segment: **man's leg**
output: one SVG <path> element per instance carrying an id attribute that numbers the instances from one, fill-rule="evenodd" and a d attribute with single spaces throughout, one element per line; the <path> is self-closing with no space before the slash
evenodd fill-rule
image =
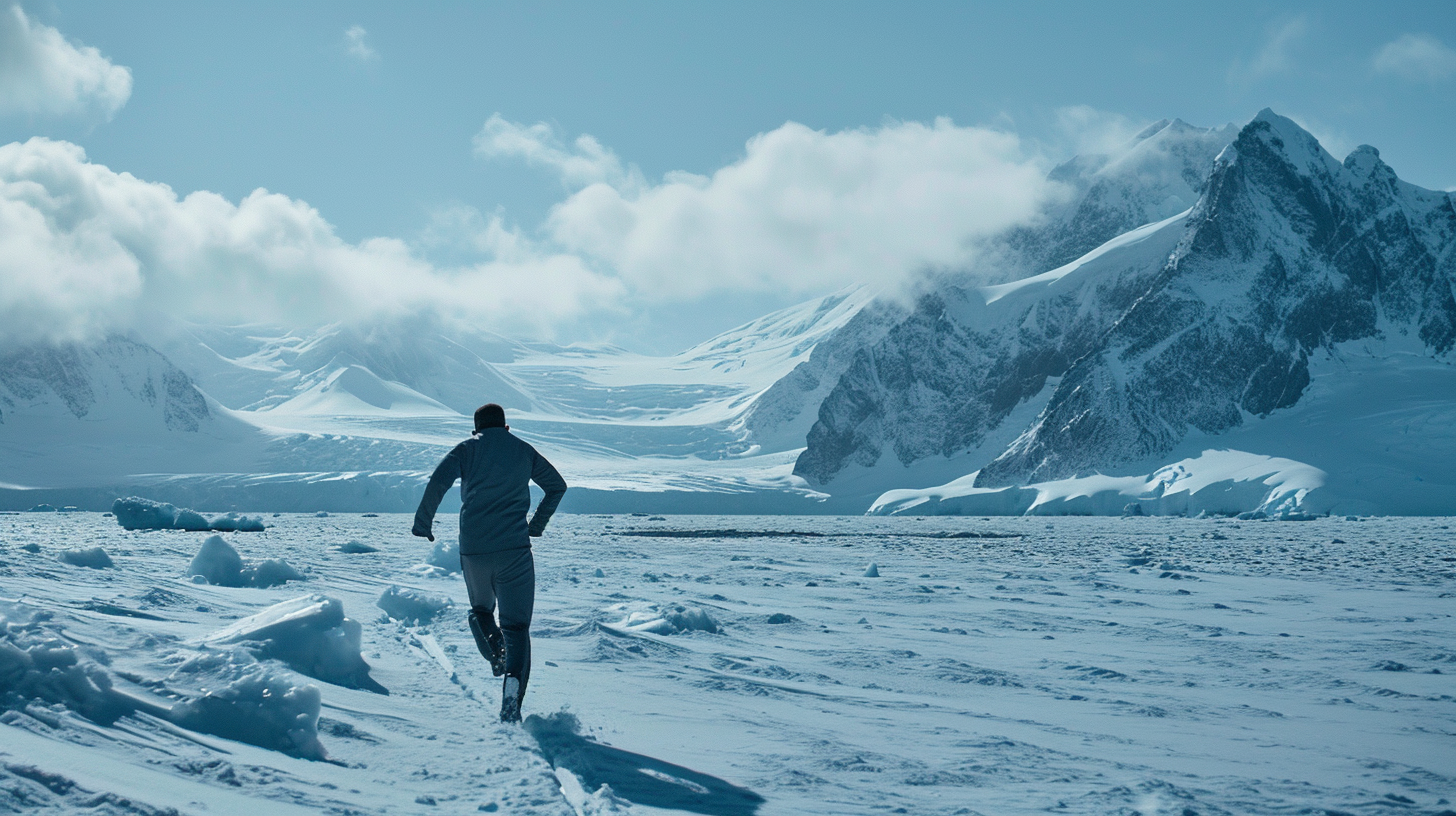
<path id="1" fill-rule="evenodd" d="M 461 564 L 472 608 L 468 616 L 471 632 L 483 657 L 490 663 L 493 675 L 501 676 L 505 669 L 503 636 L 496 623 L 494 609 L 496 602 L 495 589 L 494 560 L 491 556 L 461 555 Z"/>
<path id="2" fill-rule="evenodd" d="M 505 680 L 503 686 L 502 719 L 509 721 L 520 720 L 520 708 L 530 673 L 530 643 L 529 628 L 533 614 L 535 587 L 534 561 L 531 550 L 527 547 L 498 554 L 495 589 L 499 605 L 500 623 L 505 643 Z"/>

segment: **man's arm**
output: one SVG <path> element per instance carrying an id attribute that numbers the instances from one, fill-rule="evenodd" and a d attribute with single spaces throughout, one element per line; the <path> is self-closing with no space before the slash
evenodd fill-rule
<path id="1" fill-rule="evenodd" d="M 541 536 L 567 489 L 567 484 L 551 463 L 533 449 L 534 459 L 531 480 L 541 487 L 545 494 L 529 523 L 528 532 L 531 537 Z"/>
<path id="2" fill-rule="evenodd" d="M 442 499 L 457 479 L 461 478 L 461 471 L 458 446 L 444 457 L 431 476 L 417 510 L 412 530 L 413 535 L 426 538 L 433 543 L 432 525 L 435 514 Z"/>

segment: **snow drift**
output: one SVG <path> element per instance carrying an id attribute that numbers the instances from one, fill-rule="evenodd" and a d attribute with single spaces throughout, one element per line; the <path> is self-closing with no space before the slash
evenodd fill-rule
<path id="1" fill-rule="evenodd" d="M 388 690 L 370 677 L 370 668 L 360 653 L 362 628 L 358 622 L 345 616 L 342 602 L 320 595 L 309 595 L 278 603 L 252 616 L 242 619 L 204 639 L 204 643 L 211 646 L 244 645 L 257 659 L 276 659 L 299 673 L 341 686 L 388 694 Z"/>
<path id="2" fill-rule="evenodd" d="M 326 754 L 316 735 L 321 696 L 316 686 L 295 684 L 286 674 L 268 669 L 243 650 L 203 653 L 184 662 L 173 674 L 173 679 L 205 682 L 208 688 L 198 697 L 179 702 L 169 708 L 115 689 L 113 676 L 99 661 L 46 626 L 44 614 L 27 623 L 15 622 L 0 614 L 0 708 L 25 710 L 31 703 L 62 707 L 98 724 L 109 725 L 126 716 L 146 713 L 190 730 L 245 742 L 307 759 L 326 759 Z"/>
<path id="3" fill-rule="evenodd" d="M 297 683 L 286 673 L 267 667 L 242 648 L 223 652 L 208 652 L 185 662 L 173 673 L 172 680 L 206 685 L 200 696 L 177 703 L 167 717 L 178 726 L 255 745 L 306 759 L 323 760 L 328 756 L 318 738 L 317 723 L 321 706 L 321 694 L 317 686 Z"/>

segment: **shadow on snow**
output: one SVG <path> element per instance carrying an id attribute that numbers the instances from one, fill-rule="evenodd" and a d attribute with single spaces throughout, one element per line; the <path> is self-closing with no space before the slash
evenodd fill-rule
<path id="1" fill-rule="evenodd" d="M 714 816 L 753 816 L 764 801 L 760 795 L 717 778 L 654 758 L 601 744 L 581 735 L 579 721 L 571 713 L 559 712 L 546 717 L 531 715 L 522 725 L 536 740 L 544 756 L 554 767 L 565 768 L 577 776 L 586 791 L 591 792 L 606 783 L 617 797 L 645 806 L 686 811 Z"/>

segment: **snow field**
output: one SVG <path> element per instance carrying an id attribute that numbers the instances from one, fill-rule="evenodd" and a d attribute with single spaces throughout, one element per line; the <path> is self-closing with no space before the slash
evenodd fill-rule
<path id="1" fill-rule="evenodd" d="M 409 517 L 285 516 L 246 540 L 246 553 L 307 565 L 307 583 L 266 589 L 189 583 L 185 573 L 204 536 L 180 532 L 129 533 L 95 514 L 0 516 L 0 609 L 11 622 L 41 614 L 40 627 L 103 669 L 117 690 L 147 704 L 105 726 L 65 703 L 6 690 L 0 728 L 3 790 L 24 792 L 26 809 L 64 813 L 101 796 L 118 812 L 221 812 L 526 813 L 1032 813 L 1443 812 L 1455 797 L 1456 663 L 1450 602 L 1456 589 L 1455 535 L 1444 518 L 1266 522 L 1148 518 L 860 518 L 559 516 L 537 546 L 538 594 L 532 678 L 525 729 L 495 723 L 499 690 L 464 627 L 465 591 L 458 575 L 419 568 L 432 546 L 408 535 Z M 362 656 L 387 695 L 322 682 L 247 650 L 200 647 L 213 634 L 282 602 L 320 593 L 361 623 Z M 269 709 L 277 724 L 310 713 L 309 687 L 318 690 L 316 737 L 330 761 L 308 761 L 306 727 L 291 753 L 212 735 L 146 712 L 222 695 L 244 706 L 271 681 L 288 701 Z M 388 617 L 377 605 L 391 591 L 455 604 L 423 626 Z M 98 571 L 57 561 L 62 549 L 103 546 L 115 566 Z M 375 554 L 338 551 L 351 540 L 380 548 Z M 438 538 L 453 539 L 453 519 L 441 517 Z"/>

